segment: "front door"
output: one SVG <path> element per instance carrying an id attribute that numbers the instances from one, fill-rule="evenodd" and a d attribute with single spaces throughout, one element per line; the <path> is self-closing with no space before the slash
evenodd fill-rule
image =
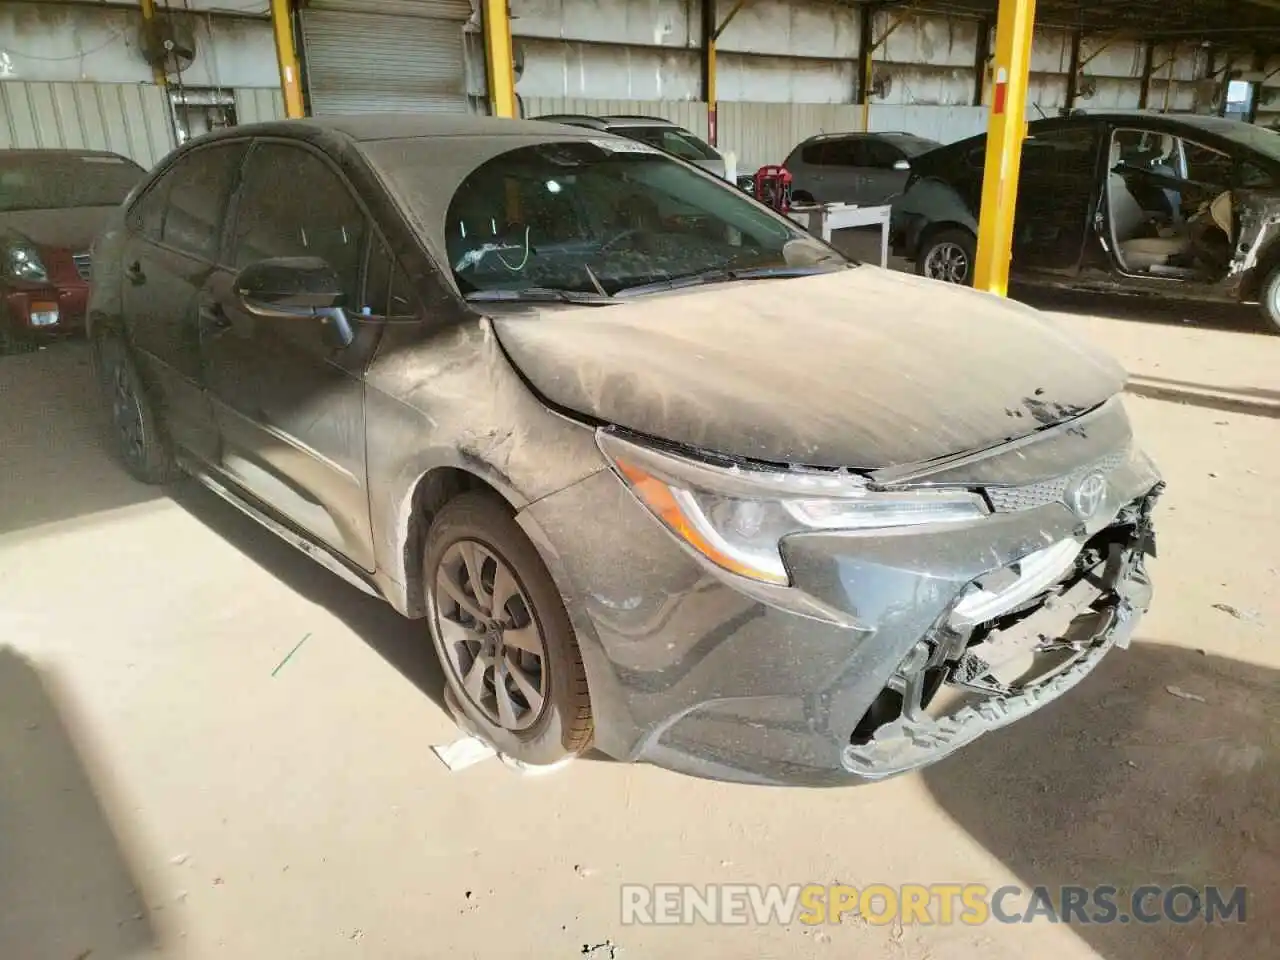
<path id="1" fill-rule="evenodd" d="M 1013 258 L 1017 268 L 1059 274 L 1074 274 L 1078 270 L 1087 233 L 1091 229 L 1101 184 L 1101 127 L 1098 123 L 1074 122 L 1069 126 L 1035 131 L 1023 143 L 1014 235 Z"/>
<path id="2" fill-rule="evenodd" d="M 214 419 L 204 388 L 199 344 L 197 295 L 214 271 L 226 205 L 247 148 L 247 140 L 213 145 L 191 152 L 150 186 L 131 208 L 126 219 L 127 238 L 120 267 L 124 313 L 131 318 L 131 339 L 151 383 L 156 387 L 167 430 L 177 446 L 205 461 L 216 457 L 218 438 Z"/>
<path id="3" fill-rule="evenodd" d="M 374 569 L 366 470 L 363 374 L 377 342 L 380 326 L 360 322 L 362 276 L 370 231 L 366 215 L 336 168 L 321 154 L 297 144 L 261 140 L 250 153 L 234 207 L 227 266 L 212 276 L 202 295 L 201 344 L 207 382 L 222 437 L 220 468 L 265 504 L 366 571 Z M 262 318 L 243 310 L 234 291 L 234 274 L 247 265 L 270 257 L 322 257 L 337 271 L 346 292 L 345 305 L 353 320 L 357 339 L 347 348 L 329 342 L 318 319 Z"/>

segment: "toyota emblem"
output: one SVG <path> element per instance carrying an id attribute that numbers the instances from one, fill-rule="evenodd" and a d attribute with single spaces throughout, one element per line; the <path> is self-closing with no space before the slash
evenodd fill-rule
<path id="1" fill-rule="evenodd" d="M 1106 498 L 1108 485 L 1105 476 L 1099 472 L 1092 472 L 1081 478 L 1070 493 L 1069 504 L 1079 519 L 1086 521 L 1095 516 Z"/>

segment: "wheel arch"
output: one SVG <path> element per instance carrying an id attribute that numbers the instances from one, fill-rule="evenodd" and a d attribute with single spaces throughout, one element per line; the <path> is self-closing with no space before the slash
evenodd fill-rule
<path id="1" fill-rule="evenodd" d="M 959 230 L 967 233 L 976 240 L 977 236 L 976 232 L 970 224 L 958 220 L 947 219 L 932 222 L 922 229 L 917 242 L 915 254 L 917 258 L 921 255 L 930 241 L 939 234 L 948 230 Z"/>
<path id="2" fill-rule="evenodd" d="M 427 534 L 435 517 L 446 504 L 461 494 L 471 492 L 487 493 L 506 505 L 514 517 L 520 505 L 514 496 L 503 490 L 501 486 L 464 467 L 453 465 L 439 465 L 431 468 L 420 474 L 410 487 L 405 502 L 400 558 L 405 594 L 405 615 L 414 618 L 426 616 L 426 608 L 422 566 Z"/>

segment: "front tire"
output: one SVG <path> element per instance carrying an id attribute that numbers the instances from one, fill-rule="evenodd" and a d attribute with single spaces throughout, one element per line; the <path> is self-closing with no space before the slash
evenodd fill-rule
<path id="1" fill-rule="evenodd" d="M 916 261 L 916 268 L 919 275 L 943 282 L 968 286 L 973 284 L 976 255 L 976 239 L 972 233 L 962 228 L 946 228 L 926 236 L 921 244 Z"/>
<path id="2" fill-rule="evenodd" d="M 593 724 L 584 666 L 574 633 L 560 594 L 536 550 L 501 501 L 489 494 L 465 493 L 446 504 L 435 517 L 428 533 L 423 564 L 429 628 L 448 683 L 450 699 L 464 723 L 508 757 L 529 765 L 549 765 L 586 750 L 592 740 Z"/>
<path id="3" fill-rule="evenodd" d="M 1267 276 L 1260 289 L 1259 304 L 1262 316 L 1270 333 L 1280 334 L 1280 266 L 1276 266 Z"/>
<path id="4" fill-rule="evenodd" d="M 96 343 L 98 377 L 109 414 L 109 442 L 117 458 L 136 479 L 146 484 L 164 484 L 176 478 L 178 471 L 172 449 L 126 344 L 119 336 L 109 333 L 99 338 Z"/>

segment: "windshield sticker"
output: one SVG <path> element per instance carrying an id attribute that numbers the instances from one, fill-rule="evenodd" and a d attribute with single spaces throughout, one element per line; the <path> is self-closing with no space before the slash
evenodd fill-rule
<path id="1" fill-rule="evenodd" d="M 638 141 L 622 139 L 596 139 L 592 138 L 590 142 L 606 152 L 615 153 L 661 154 L 663 152 Z"/>
<path id="2" fill-rule="evenodd" d="M 111 164 L 118 165 L 123 164 L 127 161 L 120 157 L 110 156 L 83 156 L 78 159 L 85 163 Z"/>

